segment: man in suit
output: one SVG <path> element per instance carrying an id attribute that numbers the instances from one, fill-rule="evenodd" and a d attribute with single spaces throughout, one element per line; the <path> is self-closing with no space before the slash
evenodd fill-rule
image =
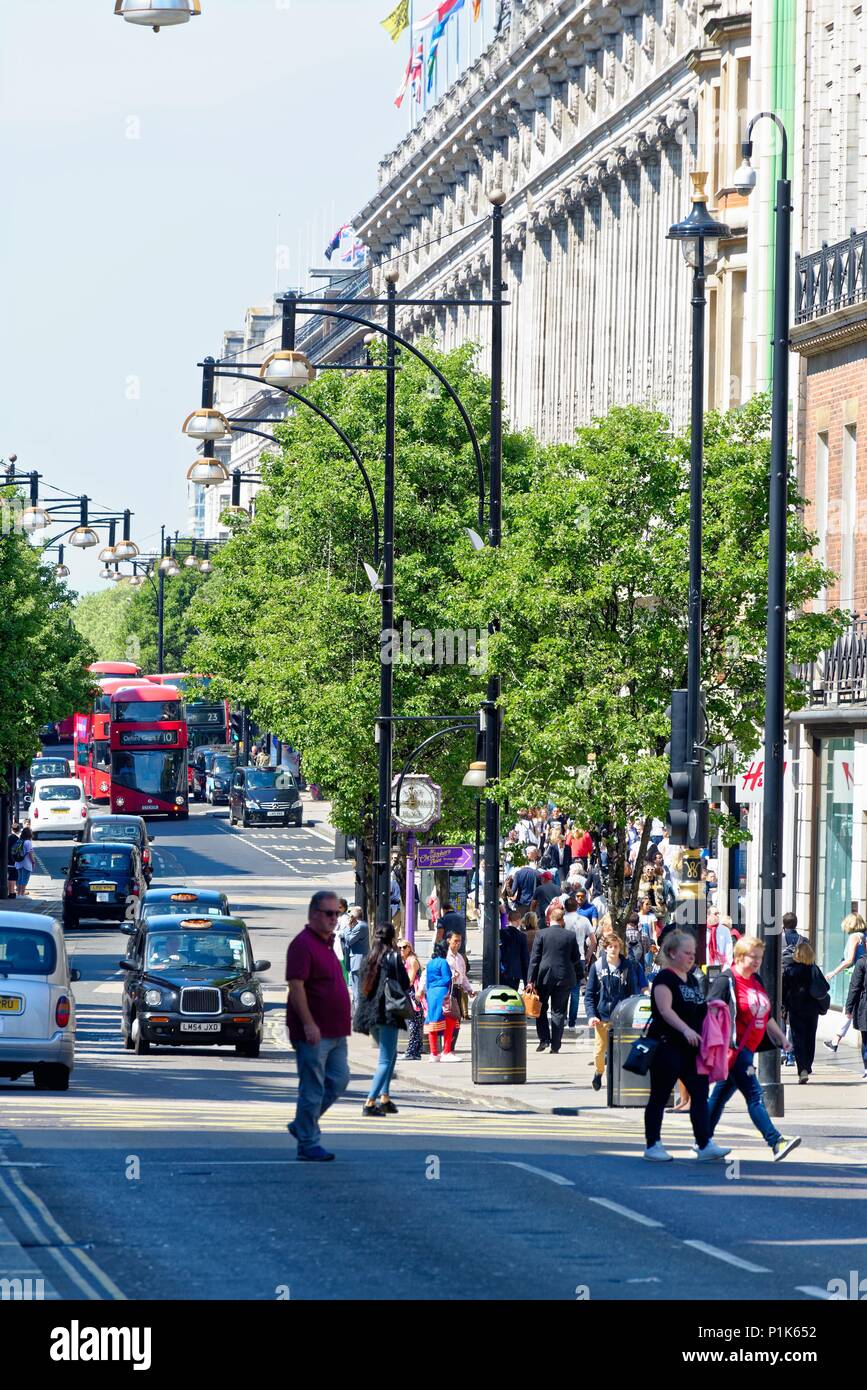
<path id="1" fill-rule="evenodd" d="M 508 916 L 508 925 L 500 930 L 500 981 L 504 984 L 516 990 L 521 981 L 527 981 L 529 970 L 529 947 L 526 934 L 520 928 L 521 914 L 518 909 L 510 909 Z"/>
<path id="2" fill-rule="evenodd" d="M 441 928 L 443 935 L 441 939 L 447 940 L 452 934 L 457 933 L 461 939 L 460 953 L 466 958 L 467 953 L 466 948 L 467 925 L 465 916 L 457 910 L 451 902 L 446 902 L 443 915 L 438 924 L 438 929 Z"/>
<path id="3" fill-rule="evenodd" d="M 539 931 L 534 941 L 530 958 L 528 983 L 535 984 L 542 1005 L 541 1012 L 536 1021 L 537 1034 L 539 1039 L 537 1050 L 541 1052 L 549 1047 L 552 1053 L 559 1053 L 566 1019 L 566 1011 L 571 992 L 577 982 L 582 978 L 583 968 L 578 940 L 574 932 L 565 930 L 565 915 L 560 907 L 551 911 L 549 928 Z M 549 1027 L 548 1012 L 549 1002 L 551 1009 L 551 1022 Z"/>
<path id="4" fill-rule="evenodd" d="M 359 998 L 360 978 L 369 949 L 369 924 L 364 920 L 361 906 L 354 905 L 350 908 L 346 925 L 339 929 L 338 936 L 343 949 L 343 956 L 347 967 L 353 1012 L 357 1006 Z"/>

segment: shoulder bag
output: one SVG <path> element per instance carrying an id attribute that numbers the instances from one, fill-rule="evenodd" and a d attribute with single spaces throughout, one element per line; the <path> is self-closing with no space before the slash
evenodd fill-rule
<path id="1" fill-rule="evenodd" d="M 403 988 L 398 979 L 392 977 L 393 953 L 390 952 L 385 961 L 383 990 L 385 1025 L 398 1026 L 414 1017 L 416 1011 L 412 1000 L 411 993 Z"/>

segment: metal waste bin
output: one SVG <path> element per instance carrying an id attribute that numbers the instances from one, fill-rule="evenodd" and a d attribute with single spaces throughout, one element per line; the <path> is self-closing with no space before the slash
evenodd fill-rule
<path id="1" fill-rule="evenodd" d="M 515 989 L 502 985 L 485 988 L 474 1000 L 471 1021 L 472 1057 L 472 1079 L 475 1084 L 522 1084 L 526 1082 L 526 1017 L 523 1002 Z"/>
<path id="2" fill-rule="evenodd" d="M 607 1068 L 607 1107 L 644 1107 L 648 1101 L 650 1090 L 650 1075 L 642 1076 L 624 1070 L 623 1066 L 633 1044 L 643 1032 L 651 1016 L 651 1004 L 649 995 L 638 994 L 622 1001 L 613 1011 L 608 1039 Z"/>

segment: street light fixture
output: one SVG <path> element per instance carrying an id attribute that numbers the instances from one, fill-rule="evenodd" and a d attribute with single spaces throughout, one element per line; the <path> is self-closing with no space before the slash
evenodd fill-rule
<path id="1" fill-rule="evenodd" d="M 45 508 L 40 506 L 38 495 L 39 475 L 36 471 L 30 474 L 30 505 L 23 510 L 19 518 L 19 524 L 24 531 L 29 534 L 45 529 L 52 524 L 52 518 L 50 514 Z"/>
<path id="2" fill-rule="evenodd" d="M 283 390 L 294 390 L 315 380 L 316 371 L 305 354 L 294 350 L 281 350 L 272 353 L 261 366 L 259 376 L 271 387 Z"/>
<path id="3" fill-rule="evenodd" d="M 487 786 L 486 765 L 485 761 L 473 761 L 470 765 L 468 770 L 462 780 L 462 786 L 483 789 Z M 476 867 L 478 873 L 478 864 Z"/>
<path id="4" fill-rule="evenodd" d="M 711 217 L 708 211 L 705 188 L 708 176 L 706 172 L 695 172 L 690 175 L 693 186 L 693 204 L 689 215 L 670 229 L 667 238 L 679 241 L 685 261 L 693 270 L 697 269 L 701 259 L 703 271 L 712 270 L 719 256 L 719 241 L 731 236 L 730 228 Z"/>
<path id="5" fill-rule="evenodd" d="M 186 477 L 189 482 L 207 487 L 223 484 L 229 480 L 229 471 L 225 464 L 215 458 L 204 457 L 196 459 L 187 471 Z"/>
<path id="6" fill-rule="evenodd" d="M 115 546 L 115 557 L 118 561 L 135 559 L 140 554 L 138 545 L 130 539 L 131 521 L 131 511 L 125 510 L 123 520 L 123 537 Z"/>
<path id="7" fill-rule="evenodd" d="M 201 14 L 201 0 L 115 0 L 114 14 L 135 25 L 152 27 L 155 32 L 159 32 L 160 28 L 174 26 L 185 23 Z"/>
<path id="8" fill-rule="evenodd" d="M 109 525 L 109 536 L 108 543 L 99 553 L 97 557 L 98 561 L 106 565 L 116 560 L 116 523 L 112 521 Z"/>
<path id="9" fill-rule="evenodd" d="M 80 499 L 80 523 L 72 532 L 69 538 L 68 544 L 76 548 L 84 549 L 91 548 L 99 544 L 99 534 L 89 525 L 88 514 L 88 498 L 83 496 Z"/>
<path id="10" fill-rule="evenodd" d="M 182 432 L 190 438 L 202 443 L 214 443 L 230 439 L 232 431 L 229 422 L 222 412 L 213 408 L 202 407 L 190 413 L 182 425 Z"/>
<path id="11" fill-rule="evenodd" d="M 54 568 L 54 574 L 57 579 L 65 579 L 69 577 L 70 573 L 69 567 L 64 563 L 64 546 L 61 544 L 58 548 L 58 562 Z"/>
<path id="12" fill-rule="evenodd" d="M 196 553 L 197 548 L 197 544 L 194 539 L 191 543 L 190 552 L 183 562 L 183 567 L 188 570 L 198 572 L 200 569 L 200 563 Z"/>

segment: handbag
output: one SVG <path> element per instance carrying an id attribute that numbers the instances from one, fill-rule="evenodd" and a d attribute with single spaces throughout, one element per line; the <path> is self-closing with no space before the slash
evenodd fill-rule
<path id="1" fill-rule="evenodd" d="M 537 1018 L 541 1016 L 542 1007 L 540 998 L 534 986 L 528 985 L 521 994 L 521 998 L 523 1002 L 526 1015 L 532 1018 Z"/>
<path id="2" fill-rule="evenodd" d="M 384 978 L 383 991 L 385 1023 L 391 1026 L 399 1026 L 415 1016 L 415 1008 L 410 993 L 402 987 L 397 979 L 393 979 L 390 974 L 391 956 L 389 956 L 383 974 Z"/>
<path id="3" fill-rule="evenodd" d="M 648 1038 L 643 1034 L 632 1044 L 628 1056 L 621 1066 L 624 1070 L 640 1076 L 647 1076 L 653 1057 L 659 1046 L 659 1040 Z"/>

